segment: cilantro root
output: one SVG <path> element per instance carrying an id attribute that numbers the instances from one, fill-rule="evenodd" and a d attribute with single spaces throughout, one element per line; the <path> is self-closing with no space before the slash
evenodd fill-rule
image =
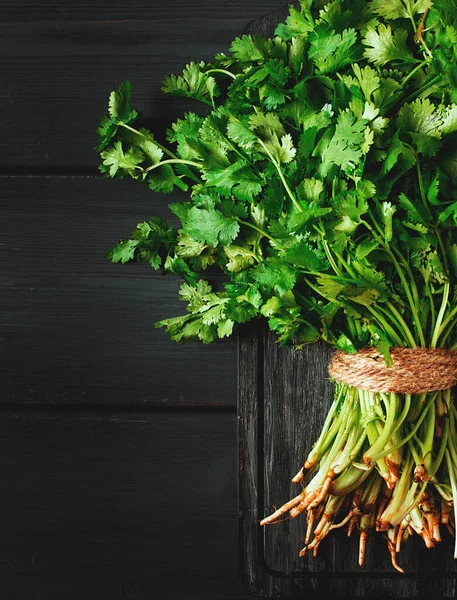
<path id="1" fill-rule="evenodd" d="M 337 2 L 301 3 L 301 10 L 292 8 L 271 39 L 245 35 L 234 40 L 227 54 L 218 54 L 212 63 L 192 62 L 180 74 L 166 77 L 162 92 L 200 101 L 205 113 L 187 112 L 169 127 L 165 141 L 137 125 L 138 115 L 131 105 L 131 86 L 127 81 L 109 95 L 108 112 L 98 127 L 101 173 L 116 179 L 129 177 L 160 193 L 184 192 L 187 199 L 170 203 L 170 210 L 180 225 L 171 228 L 162 218 L 149 217 L 107 253 L 112 262 L 138 260 L 183 279 L 179 296 L 187 306 L 185 314 L 158 322 L 174 341 L 210 343 L 233 334 L 241 324 L 263 318 L 280 343 L 298 347 L 321 340 L 347 354 L 374 347 L 389 366 L 393 347 L 457 350 L 457 151 L 457 14 L 453 3 L 370 0 L 342 0 Z M 404 572 L 397 558 L 406 539 L 417 534 L 429 549 L 440 543 L 443 528 L 455 534 L 457 495 L 457 415 L 450 389 L 413 394 L 371 392 L 339 382 L 320 434 L 293 481 L 302 488 L 299 494 L 259 522 L 263 526 L 287 518 L 306 517 L 305 545 L 299 555 L 316 554 L 322 541 L 336 528 L 359 532 L 359 565 L 367 559 L 371 531 L 385 537 L 394 569 Z M 217 270 L 225 275 L 222 289 L 215 291 L 203 275 Z"/>

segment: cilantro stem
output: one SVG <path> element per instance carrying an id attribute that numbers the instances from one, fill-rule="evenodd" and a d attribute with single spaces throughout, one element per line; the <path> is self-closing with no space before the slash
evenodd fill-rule
<path id="1" fill-rule="evenodd" d="M 400 395 L 395 393 L 388 394 L 380 394 L 386 407 L 386 418 L 382 432 L 379 436 L 374 444 L 364 453 L 364 461 L 369 464 L 376 461 L 380 458 L 379 453 L 383 453 L 387 447 L 387 443 L 393 436 L 405 419 L 408 413 L 411 401 L 411 394 L 406 394 L 404 399 L 402 412 L 398 416 L 397 409 L 401 401 Z M 392 452 L 392 447 L 388 447 L 389 453 Z"/>
<path id="2" fill-rule="evenodd" d="M 438 337 L 440 336 L 452 320 L 457 314 L 457 306 L 455 306 L 448 315 L 443 321 L 440 328 L 438 333 Z M 451 326 L 445 336 L 446 339 L 452 330 L 456 323 L 452 323 Z M 445 340 L 444 338 L 441 343 L 441 345 L 443 345 Z"/>
<path id="3" fill-rule="evenodd" d="M 214 68 L 204 72 L 206 73 L 204 74 L 213 73 L 220 73 L 225 74 L 235 80 L 237 76 L 227 70 L 218 68 Z"/>
<path id="4" fill-rule="evenodd" d="M 413 100 L 424 92 L 437 83 L 442 79 L 442 75 L 437 75 L 433 77 L 419 89 L 412 93 L 403 100 L 403 104 L 409 103 L 412 99 Z"/>
<path id="5" fill-rule="evenodd" d="M 253 224 L 243 220 L 237 217 L 235 217 L 238 222 L 239 223 L 246 226 L 251 228 L 259 233 L 263 236 L 269 239 L 279 248 L 284 251 L 287 249 L 279 243 L 277 239 L 276 239 L 260 228 Z"/>
<path id="6" fill-rule="evenodd" d="M 369 305 L 367 307 L 368 311 L 372 314 L 385 331 L 385 332 L 389 334 L 393 342 L 395 342 L 398 346 L 402 346 L 403 344 L 402 340 L 390 324 L 386 320 L 383 315 L 378 312 L 373 306 Z"/>
<path id="7" fill-rule="evenodd" d="M 413 298 L 413 295 L 400 265 L 391 249 L 389 244 L 385 242 L 383 238 L 376 233 L 369 223 L 362 221 L 372 233 L 375 238 L 388 254 L 400 279 L 401 283 L 406 295 L 412 314 L 414 322 L 422 347 L 426 347 L 425 339 L 422 328 L 417 308 L 417 304 Z M 376 225 L 377 222 L 370 209 L 369 213 L 372 220 Z"/>
<path id="8" fill-rule="evenodd" d="M 372 461 L 373 459 L 379 460 L 395 450 L 401 447 L 411 440 L 418 430 L 426 416 L 430 408 L 435 401 L 435 400 L 439 392 L 436 392 L 430 396 L 426 404 L 422 409 L 410 432 L 406 436 L 390 447 L 385 449 L 377 454 L 376 457 L 372 457 Z"/>
<path id="9" fill-rule="evenodd" d="M 270 152 L 262 140 L 258 138 L 260 144 L 276 168 L 278 172 L 279 176 L 288 195 L 295 207 L 299 212 L 303 212 L 304 209 L 302 207 L 298 202 L 288 184 L 285 178 L 279 163 L 275 159 Z"/>
<path id="10" fill-rule="evenodd" d="M 448 298 L 449 298 L 450 286 L 449 281 L 446 281 L 443 287 L 443 292 L 441 305 L 440 310 L 438 314 L 436 322 L 435 327 L 430 345 L 431 348 L 435 348 L 438 341 L 445 312 L 447 308 Z"/>
<path id="11" fill-rule="evenodd" d="M 401 82 L 400 85 L 403 86 L 409 81 L 409 79 L 413 77 L 416 73 L 416 72 L 429 64 L 429 61 L 425 60 L 419 63 L 415 68 L 411 70 Z"/>
<path id="12" fill-rule="evenodd" d="M 150 166 L 144 169 L 144 173 L 150 172 L 150 171 L 160 167 L 167 164 L 183 164 L 196 167 L 200 169 L 202 168 L 202 164 L 197 162 L 183 159 L 175 158 L 177 159 L 172 159 L 161 161 L 158 163 Z"/>
<path id="13" fill-rule="evenodd" d="M 401 325 L 402 329 L 406 336 L 412 348 L 417 347 L 414 337 L 406 323 L 400 313 L 391 301 L 387 301 L 386 304 L 389 308 L 392 313 Z"/>
<path id="14" fill-rule="evenodd" d="M 219 127 L 215 124 L 214 120 L 211 120 L 211 125 L 218 133 L 224 141 L 241 159 L 245 161 L 251 165 L 254 172 L 256 172 L 260 179 L 262 175 L 255 163 L 255 162 L 238 149 Z"/>
<path id="15" fill-rule="evenodd" d="M 147 140 L 158 147 L 165 153 L 172 158 L 177 159 L 178 157 L 168 149 L 157 141 L 152 137 L 132 127 L 131 126 L 120 121 L 118 124 L 126 129 Z"/>
<path id="16" fill-rule="evenodd" d="M 322 242 L 324 249 L 324 251 L 331 266 L 336 275 L 341 276 L 342 272 L 335 261 L 327 241 L 325 238 L 325 232 L 317 227 L 314 228 L 320 233 Z"/>
<path id="17" fill-rule="evenodd" d="M 151 136 L 144 133 L 120 121 L 119 125 L 141 137 L 147 140 L 159 148 L 176 162 L 182 162 L 182 160 L 176 155 L 167 148 L 158 142 Z M 201 181 L 191 172 L 189 172 L 189 177 L 193 179 L 194 181 L 199 183 Z M 144 172 L 147 172 L 153 168 L 155 168 L 155 165 L 144 170 Z M 158 164 L 160 165 L 164 164 L 165 161 Z M 201 169 L 201 164 L 197 166 Z M 198 165 L 195 162 L 194 165 Z"/>

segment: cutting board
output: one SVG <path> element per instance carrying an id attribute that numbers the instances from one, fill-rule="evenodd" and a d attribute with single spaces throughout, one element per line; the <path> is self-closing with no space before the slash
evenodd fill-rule
<path id="1" fill-rule="evenodd" d="M 277 524 L 261 527 L 258 522 L 301 491 L 299 486 L 291 482 L 317 438 L 332 400 L 333 390 L 327 371 L 332 349 L 322 343 L 312 344 L 300 350 L 278 345 L 273 334 L 262 323 L 244 329 L 239 338 L 238 418 L 239 422 L 239 535 L 241 570 L 246 587 L 253 596 L 268 598 L 370 598 L 374 599 L 399 598 L 420 599 L 457 598 L 457 561 L 453 560 L 454 538 L 446 531 L 442 531 L 443 541 L 432 549 L 426 549 L 422 541 L 414 535 L 404 542 L 397 559 L 407 573 L 403 574 L 393 569 L 386 541 L 381 534 L 372 532 L 368 539 L 364 568 L 358 566 L 358 535 L 356 530 L 349 538 L 346 529 L 335 530 L 320 544 L 317 556 L 298 557 L 306 529 L 306 516 L 284 520 Z M 248 24 L 244 33 L 271 37 L 277 24 L 287 17 L 288 5 L 280 10 Z"/>
<path id="2" fill-rule="evenodd" d="M 269 598 L 366 598 L 423 598 L 428 600 L 457 597 L 457 561 L 453 560 L 454 538 L 446 531 L 442 531 L 443 541 L 432 549 L 426 549 L 422 541 L 415 536 L 404 541 L 397 557 L 399 564 L 407 571 L 404 575 L 393 569 L 386 542 L 381 534 L 372 532 L 368 538 L 365 567 L 358 567 L 358 535 L 356 530 L 349 538 L 346 529 L 335 530 L 320 544 L 317 556 L 298 557 L 306 529 L 306 516 L 283 520 L 277 524 L 260 527 L 259 521 L 301 491 L 301 487 L 291 482 L 317 438 L 332 400 L 333 390 L 326 371 L 332 350 L 320 342 L 299 350 L 279 345 L 266 327 L 259 324 L 242 332 L 239 342 L 239 508 L 241 569 L 246 586 L 252 595 Z"/>

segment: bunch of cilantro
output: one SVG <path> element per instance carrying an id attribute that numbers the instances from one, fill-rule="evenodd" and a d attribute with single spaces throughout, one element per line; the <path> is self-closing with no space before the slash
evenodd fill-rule
<path id="1" fill-rule="evenodd" d="M 182 96 L 201 102 L 202 110 L 187 113 L 170 126 L 163 144 L 148 130 L 136 126 L 138 114 L 130 105 L 131 87 L 127 81 L 110 95 L 108 113 L 99 126 L 101 172 L 112 178 L 132 177 L 157 192 L 187 191 L 186 200 L 169 205 L 181 225 L 173 230 L 162 218 L 150 217 L 108 253 L 114 263 L 136 259 L 184 278 L 179 295 L 187 304 L 187 314 L 159 322 L 174 340 L 210 342 L 231 335 L 238 324 L 264 317 L 280 343 L 300 346 L 321 339 L 347 354 L 374 345 L 389 364 L 391 347 L 457 348 L 457 187 L 457 0 L 347 0 L 309 3 L 303 0 L 276 29 L 273 39 L 246 35 L 234 40 L 228 54 L 218 54 L 212 63 L 191 62 L 180 76 L 167 76 L 162 89 L 167 94 Z M 364 560 L 366 531 L 373 528 L 386 532 L 394 567 L 401 540 L 415 530 L 430 547 L 440 539 L 435 523 L 426 514 L 441 515 L 437 521 L 453 529 L 455 520 L 449 508 L 457 497 L 457 416 L 449 391 L 406 397 L 365 392 L 342 385 L 336 388 L 335 402 L 310 459 L 296 481 L 312 476 L 295 505 L 285 504 L 293 517 L 306 510 L 318 527 L 306 548 L 315 548 L 332 527 L 348 496 L 359 498 L 357 511 L 353 506 L 345 518 L 361 531 L 361 565 Z M 210 267 L 226 274 L 223 291 L 215 291 L 201 274 Z M 366 499 L 366 511 L 360 509 L 360 498 Z"/>

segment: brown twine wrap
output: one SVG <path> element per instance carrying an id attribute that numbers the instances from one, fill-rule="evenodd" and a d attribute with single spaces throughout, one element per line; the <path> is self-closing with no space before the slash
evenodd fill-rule
<path id="1" fill-rule="evenodd" d="M 406 394 L 419 394 L 452 388 L 457 382 L 457 351 L 427 348 L 392 348 L 390 352 L 392 359 L 392 365 L 387 367 L 384 358 L 375 348 L 367 348 L 359 351 L 355 354 L 346 354 L 338 350 L 334 355 L 329 368 L 329 375 L 335 380 L 359 388 L 375 392 L 392 392 Z"/>

